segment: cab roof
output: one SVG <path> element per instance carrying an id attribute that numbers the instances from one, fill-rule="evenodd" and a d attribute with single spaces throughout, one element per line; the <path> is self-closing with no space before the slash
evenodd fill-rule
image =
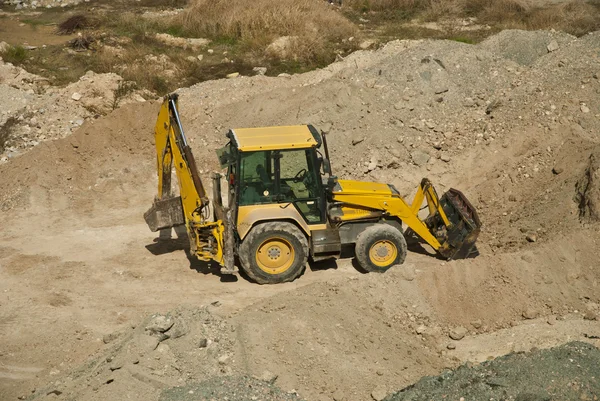
<path id="1" fill-rule="evenodd" d="M 240 151 L 245 152 L 268 150 L 301 149 L 304 148 L 317 147 L 321 145 L 321 138 L 317 130 L 311 125 L 296 125 L 294 126 L 286 126 L 231 129 L 227 135 L 232 142 Z"/>

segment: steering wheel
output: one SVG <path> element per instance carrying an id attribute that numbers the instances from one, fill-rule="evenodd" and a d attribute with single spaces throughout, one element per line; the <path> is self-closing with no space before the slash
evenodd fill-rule
<path id="1" fill-rule="evenodd" d="M 307 170 L 303 168 L 294 176 L 293 180 L 294 182 L 298 182 L 303 181 L 307 173 Z"/>

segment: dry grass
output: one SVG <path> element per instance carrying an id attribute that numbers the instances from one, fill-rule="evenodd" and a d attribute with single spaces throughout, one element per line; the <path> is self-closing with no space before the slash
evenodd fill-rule
<path id="1" fill-rule="evenodd" d="M 0 55 L 5 62 L 9 62 L 14 64 L 18 64 L 26 60 L 27 56 L 27 51 L 23 46 L 17 45 L 19 46 L 12 46 L 8 47 L 5 51 L 0 52 Z"/>
<path id="2" fill-rule="evenodd" d="M 72 34 L 75 32 L 83 30 L 88 28 L 92 25 L 89 19 L 85 15 L 79 14 L 70 17 L 58 25 L 57 34 L 62 35 L 67 35 Z"/>
<path id="3" fill-rule="evenodd" d="M 540 9 L 532 11 L 527 20 L 527 29 L 545 29 L 552 28 L 570 33 L 577 36 L 581 36 L 591 31 L 600 30 L 600 8 L 598 3 L 591 4 L 582 0 L 575 0 L 547 9 Z"/>
<path id="4" fill-rule="evenodd" d="M 345 7 L 349 7 L 355 10 L 364 12 L 371 11 L 389 11 L 391 10 L 395 12 L 402 11 L 408 11 L 412 13 L 416 13 L 427 9 L 432 2 L 436 2 L 443 3 L 443 0 L 436 1 L 434 0 L 346 0 L 342 3 Z M 452 2 L 450 1 L 445 1 L 445 3 Z"/>
<path id="5" fill-rule="evenodd" d="M 371 18 L 378 13 L 384 15 L 386 19 L 395 18 L 396 20 L 419 19 L 426 21 L 436 21 L 440 19 L 475 17 L 479 23 L 487 24 L 493 27 L 495 31 L 508 28 L 531 29 L 554 29 L 564 31 L 579 36 L 592 31 L 600 29 L 600 1 L 572 0 L 563 3 L 532 7 L 522 0 L 347 0 L 344 4 L 347 9 L 371 13 Z"/>
<path id="6" fill-rule="evenodd" d="M 187 35 L 198 37 L 205 37 L 220 41 L 240 42 L 246 49 L 257 52 L 263 52 L 267 45 L 278 37 L 291 36 L 296 38 L 293 42 L 295 58 L 307 61 L 314 61 L 333 53 L 331 48 L 343 39 L 356 35 L 356 29 L 354 25 L 324 1 L 312 0 L 281 0 L 277 1 L 267 0 L 196 0 L 176 21 Z"/>

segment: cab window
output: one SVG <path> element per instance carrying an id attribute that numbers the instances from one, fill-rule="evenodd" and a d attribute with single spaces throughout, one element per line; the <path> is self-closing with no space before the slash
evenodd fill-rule
<path id="1" fill-rule="evenodd" d="M 240 173 L 241 194 L 239 202 L 240 206 L 256 204 L 279 203 L 292 202 L 309 224 L 323 222 L 322 198 L 315 163 L 314 149 L 301 149 L 296 150 L 245 152 L 241 154 Z"/>

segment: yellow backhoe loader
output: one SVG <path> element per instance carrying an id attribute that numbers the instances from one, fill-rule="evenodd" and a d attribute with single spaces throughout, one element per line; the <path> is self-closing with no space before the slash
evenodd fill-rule
<path id="1" fill-rule="evenodd" d="M 226 169 L 228 205 L 224 205 L 221 194 L 221 173 L 212 173 L 213 187 L 212 203 L 208 199 L 179 118 L 177 94 L 167 95 L 159 112 L 155 129 L 158 178 L 158 196 L 144 217 L 152 232 L 184 225 L 190 239 L 190 252 L 201 260 L 218 262 L 224 275 L 238 273 L 235 261 L 237 256 L 244 272 L 257 283 L 266 284 L 292 281 L 302 273 L 309 257 L 314 260 L 340 257 L 345 246 L 353 246 L 356 259 L 363 269 L 370 272 L 384 272 L 394 265 L 403 263 L 407 253 L 406 234 L 420 238 L 446 259 L 466 258 L 476 252 L 475 242 L 481 227 L 476 211 L 460 191 L 451 189 L 439 199 L 429 179 L 422 179 L 412 204 L 406 203 L 395 188 L 389 184 L 341 180 L 332 174 L 326 140 L 312 125 L 233 129 L 227 132 L 228 144 L 217 152 L 222 169 Z M 178 180 L 179 196 L 172 195 L 171 174 L 174 166 Z M 429 215 L 422 220 L 418 214 L 425 201 Z"/>

